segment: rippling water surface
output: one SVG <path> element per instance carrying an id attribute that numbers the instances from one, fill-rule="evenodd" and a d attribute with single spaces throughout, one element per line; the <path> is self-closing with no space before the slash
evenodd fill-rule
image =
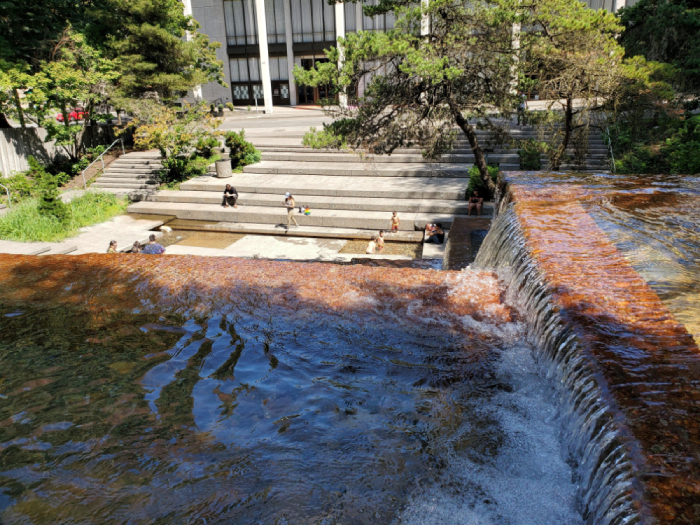
<path id="1" fill-rule="evenodd" d="M 0 258 L 0 503 L 0 523 L 85 523 L 436 524 L 580 524 L 574 505 L 575 481 L 561 451 L 560 426 L 547 384 L 541 379 L 518 316 L 502 303 L 503 291 L 491 272 L 454 272 L 171 257 L 122 256 Z"/>

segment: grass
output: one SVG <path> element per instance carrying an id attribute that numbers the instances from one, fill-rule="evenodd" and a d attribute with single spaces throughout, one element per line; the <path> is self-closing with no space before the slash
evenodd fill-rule
<path id="1" fill-rule="evenodd" d="M 69 217 L 64 223 L 53 217 L 42 215 L 38 212 L 38 199 L 34 198 L 27 199 L 16 205 L 0 219 L 0 239 L 24 242 L 38 241 L 45 242 L 57 242 L 77 234 L 80 228 L 102 222 L 125 212 L 128 203 L 111 194 L 98 192 L 90 192 L 74 199 L 67 205 L 70 212 Z"/>

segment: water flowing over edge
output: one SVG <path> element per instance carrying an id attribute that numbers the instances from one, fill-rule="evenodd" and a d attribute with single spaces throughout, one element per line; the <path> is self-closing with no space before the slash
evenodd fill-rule
<path id="1" fill-rule="evenodd" d="M 552 294 L 532 255 L 514 208 L 511 196 L 506 188 L 497 207 L 497 216 L 476 258 L 475 266 L 496 270 L 508 288 L 508 302 L 517 306 L 529 327 L 529 335 L 539 352 L 537 358 L 543 366 L 549 379 L 556 385 L 565 433 L 564 440 L 567 451 L 576 462 L 580 510 L 586 523 L 592 525 L 629 525 L 648 522 L 640 511 L 643 506 L 641 482 L 637 478 L 637 464 L 643 460 L 632 453 L 640 448 L 618 422 L 618 411 L 609 397 L 605 395 L 606 387 L 604 380 L 596 373 L 593 361 L 583 348 L 580 339 L 561 317 L 552 299 Z"/>

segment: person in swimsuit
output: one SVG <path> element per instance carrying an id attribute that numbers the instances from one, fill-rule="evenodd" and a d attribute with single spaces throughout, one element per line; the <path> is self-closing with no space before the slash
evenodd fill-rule
<path id="1" fill-rule="evenodd" d="M 391 232 L 394 233 L 398 232 L 400 224 L 400 220 L 397 214 L 397 212 L 393 212 L 392 214 L 391 221 Z"/>
<path id="2" fill-rule="evenodd" d="M 384 230 L 380 230 L 378 235 L 376 239 L 377 250 L 380 252 L 384 250 L 385 246 L 384 235 Z"/>
<path id="3" fill-rule="evenodd" d="M 483 198 L 480 197 L 478 191 L 474 190 L 472 195 L 469 200 L 468 211 L 468 215 L 471 216 L 472 209 L 476 208 L 477 212 L 477 216 L 480 216 L 483 204 Z"/>

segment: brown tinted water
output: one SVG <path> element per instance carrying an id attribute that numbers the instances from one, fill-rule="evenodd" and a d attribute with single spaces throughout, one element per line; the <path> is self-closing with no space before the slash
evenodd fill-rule
<path id="1" fill-rule="evenodd" d="M 195 257 L 131 255 L 39 256 L 0 256 L 0 521 L 4 524 L 95 523 L 414 524 L 501 523 L 530 525 L 582 523 L 575 510 L 573 474 L 561 455 L 560 426 L 546 381 L 540 377 L 519 316 L 502 301 L 504 290 L 489 271 L 455 272 Z"/>
<path id="2" fill-rule="evenodd" d="M 700 285 L 700 179 L 689 177 L 661 177 L 509 173 L 506 177 L 513 215 L 524 240 L 524 248 L 510 243 L 503 222 L 499 228 L 506 240 L 502 250 L 519 250 L 533 261 L 533 266 L 548 292 L 547 315 L 555 312 L 578 338 L 577 360 L 581 355 L 610 412 L 612 424 L 634 464 L 634 478 L 641 482 L 638 508 L 643 523 L 700 523 L 700 351 L 691 333 L 697 334 Z M 535 275 L 526 269 L 512 282 L 513 288 L 527 288 Z M 493 244 L 480 260 L 487 264 L 495 253 Z M 591 383 L 578 394 L 578 403 L 584 402 Z M 591 412 L 580 418 L 582 424 L 597 420 Z M 635 483 L 628 483 L 628 490 L 635 491 Z M 570 344 L 560 339 L 561 348 Z M 609 425 L 603 417 L 599 425 Z"/>

